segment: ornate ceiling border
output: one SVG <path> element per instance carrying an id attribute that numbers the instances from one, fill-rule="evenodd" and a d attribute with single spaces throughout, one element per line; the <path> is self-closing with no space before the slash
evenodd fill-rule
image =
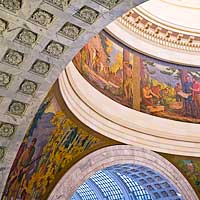
<path id="1" fill-rule="evenodd" d="M 138 52 L 144 55 L 161 61 L 165 61 L 166 63 L 177 64 L 182 66 L 195 67 L 200 67 L 199 62 L 200 57 L 200 53 L 188 51 L 185 51 L 172 48 L 157 44 L 133 32 L 124 26 L 117 20 L 109 24 L 105 29 L 105 31 L 114 39 L 135 52 Z"/>
<path id="2" fill-rule="evenodd" d="M 163 46 L 178 49 L 183 51 L 194 52 L 200 52 L 200 33 L 187 31 L 183 30 L 177 28 L 160 22 L 160 21 L 153 19 L 151 19 L 149 15 L 148 15 L 139 7 L 135 8 L 134 8 L 130 11 L 119 18 L 118 21 L 124 26 L 134 33 L 137 34 L 150 41 Z"/>

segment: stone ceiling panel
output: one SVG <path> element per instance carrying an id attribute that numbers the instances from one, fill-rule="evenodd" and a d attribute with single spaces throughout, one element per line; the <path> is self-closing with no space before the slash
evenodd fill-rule
<path id="1" fill-rule="evenodd" d="M 105 1 L 97 0 L 93 1 L 83 0 L 66 0 L 60 1 L 44 0 L 46 1 L 38 0 L 33 1 L 27 0 L 6 0 L 0 2 L 0 95 L 1 99 L 0 104 L 0 146 L 1 150 L 0 157 L 0 168 L 1 172 L 0 177 L 1 182 L 0 187 L 0 196 L 16 153 L 27 129 L 44 97 L 61 72 L 79 50 L 88 40 L 116 18 L 137 5 L 146 0 L 133 0 L 113 1 L 113 4 L 109 4 L 109 1 Z"/>

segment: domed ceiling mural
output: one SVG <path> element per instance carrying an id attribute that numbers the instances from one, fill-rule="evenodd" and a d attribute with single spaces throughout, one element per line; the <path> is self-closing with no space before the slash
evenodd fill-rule
<path id="1" fill-rule="evenodd" d="M 47 199 L 52 190 L 65 173 L 79 160 L 92 152 L 107 146 L 119 145 L 120 143 L 107 138 L 87 127 L 76 118 L 66 106 L 59 91 L 58 83 L 56 83 L 40 107 L 30 127 L 23 140 L 11 169 L 3 195 L 2 200 L 7 199 L 11 199 L 15 200 L 20 199 L 24 200 L 35 199 Z M 200 172 L 199 163 L 199 158 L 173 155 L 160 153 L 163 157 L 168 159 L 173 165 L 177 167 L 187 179 L 193 187 L 198 195 L 200 196 L 200 181 L 199 176 Z M 161 187 L 164 190 L 169 188 L 165 185 Z M 161 199 L 163 198 L 161 194 Z"/>
<path id="2" fill-rule="evenodd" d="M 2 180 L 0 184 L 0 199 L 3 190 L 2 200 L 28 199 L 47 199 L 53 188 L 66 172 L 79 160 L 90 153 L 106 146 L 121 144 L 94 131 L 78 120 L 65 104 L 60 94 L 57 82 L 41 105 L 42 100 L 62 70 L 85 41 L 95 34 L 113 19 L 126 10 L 145 1 L 115 1 L 112 5 L 101 0 L 83 1 L 78 5 L 78 1 L 65 1 L 67 6 L 64 11 L 62 2 L 56 5 L 54 0 L 37 1 L 37 5 L 32 2 L 17 1 L 4 1 L 0 2 L 1 49 L 2 59 L 0 70 L 1 83 L 0 94 L 0 108 L 1 112 L 0 131 L 0 168 Z M 129 108 L 158 117 L 185 122 L 200 123 L 200 71 L 199 66 L 189 66 L 161 61 L 128 48 L 108 34 L 106 31 L 102 31 L 88 42 L 73 59 L 73 63 L 85 79 L 100 92 L 117 102 Z M 154 0 L 147 3 L 136 9 L 143 15 L 148 16 L 150 20 L 145 21 L 145 27 L 149 22 L 160 23 L 167 27 L 164 31 L 165 38 L 172 37 L 176 38 L 176 44 L 188 40 L 183 45 L 195 48 L 195 52 L 199 52 L 200 30 L 199 24 L 200 12 L 200 4 L 198 0 L 189 1 L 183 0 Z M 162 154 L 180 170 L 189 181 L 200 198 L 200 179 L 199 158 Z M 116 12 L 109 13 L 117 4 L 124 2 L 122 9 L 116 7 Z M 170 29 L 176 29 L 176 34 L 166 31 L 170 25 L 174 25 Z M 45 22 L 37 19 L 37 14 L 45 16 Z M 186 15 L 177 15 L 177 8 Z M 92 18 L 87 15 L 88 9 L 92 14 Z M 66 17 L 70 17 L 70 22 L 65 21 Z M 74 35 L 70 32 L 73 25 Z M 155 33 L 160 30 L 155 26 Z M 10 4 L 6 2 L 16 2 Z"/>
<path id="3" fill-rule="evenodd" d="M 130 108 L 160 117 L 177 120 L 198 123 L 200 122 L 200 69 L 193 67 L 174 64 L 165 62 L 143 55 L 128 48 L 114 39 L 105 32 L 103 32 L 94 37 L 76 56 L 73 60 L 74 64 L 83 76 L 95 87 L 104 94 L 116 101 Z"/>

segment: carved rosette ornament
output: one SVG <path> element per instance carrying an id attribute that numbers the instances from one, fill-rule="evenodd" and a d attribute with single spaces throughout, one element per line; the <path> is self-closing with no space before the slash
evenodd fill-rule
<path id="1" fill-rule="evenodd" d="M 46 27 L 52 22 L 53 18 L 53 14 L 50 13 L 46 11 L 41 9 L 37 9 L 33 14 L 30 19 L 30 21 L 31 21 L 40 25 Z"/>
<path id="2" fill-rule="evenodd" d="M 121 0 L 91 0 L 103 6 L 108 9 L 111 9 L 115 6 L 121 2 Z"/>
<path id="3" fill-rule="evenodd" d="M 22 116 L 26 109 L 26 104 L 18 101 L 12 101 L 10 105 L 8 110 L 9 112 L 10 113 L 14 115 Z"/>
<path id="4" fill-rule="evenodd" d="M 89 23 L 90 24 L 94 23 L 97 18 L 98 18 L 99 14 L 99 12 L 87 6 L 85 6 L 81 8 L 74 16 L 80 19 L 85 22 Z"/>
<path id="5" fill-rule="evenodd" d="M 9 49 L 5 55 L 3 59 L 3 61 L 9 64 L 14 65 L 20 65 L 18 64 L 22 63 L 24 55 L 23 53 L 10 49 Z"/>
<path id="6" fill-rule="evenodd" d="M 1 5 L 5 8 L 13 12 L 15 12 L 21 8 L 22 4 L 22 0 L 0 0 L 0 5 Z"/>
<path id="7" fill-rule="evenodd" d="M 7 29 L 7 25 L 8 23 L 4 20 L 0 18 L 0 35 L 4 33 L 3 32 Z"/>
<path id="8" fill-rule="evenodd" d="M 11 137 L 15 132 L 16 127 L 13 125 L 8 123 L 0 122 L 0 136 L 5 137 Z"/>
<path id="9" fill-rule="evenodd" d="M 37 87 L 37 83 L 34 82 L 29 80 L 24 80 L 20 86 L 20 87 L 19 91 L 25 94 L 31 95 L 36 91 Z"/>
<path id="10" fill-rule="evenodd" d="M 37 34 L 29 30 L 25 29 L 24 29 L 17 35 L 16 40 L 25 45 L 32 46 L 33 46 L 34 42 L 35 43 L 37 39 Z"/>
<path id="11" fill-rule="evenodd" d="M 47 2 L 53 5 L 62 9 L 63 9 L 69 4 L 71 0 L 44 0 Z"/>
<path id="12" fill-rule="evenodd" d="M 53 41 L 51 41 L 47 46 L 45 49 L 45 52 L 53 56 L 58 57 L 64 52 L 65 46 L 57 42 Z"/>
<path id="13" fill-rule="evenodd" d="M 50 68 L 50 64 L 46 62 L 39 60 L 37 60 L 33 65 L 31 68 L 31 71 L 37 74 L 45 76 L 43 75 L 45 75 L 49 72 Z"/>
<path id="14" fill-rule="evenodd" d="M 0 71 L 0 85 L 1 87 L 5 87 L 10 83 L 11 79 L 11 75 L 7 73 Z"/>
<path id="15" fill-rule="evenodd" d="M 0 160 L 2 160 L 3 159 L 5 154 L 5 150 L 3 146 L 2 148 L 0 145 Z"/>
<path id="16" fill-rule="evenodd" d="M 60 34 L 72 40 L 78 39 L 77 38 L 80 34 L 82 30 L 82 28 L 69 22 L 67 22 L 62 28 L 59 32 Z"/>

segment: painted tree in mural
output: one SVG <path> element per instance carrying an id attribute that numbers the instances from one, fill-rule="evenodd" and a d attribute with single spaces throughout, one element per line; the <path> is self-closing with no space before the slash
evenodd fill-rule
<path id="1" fill-rule="evenodd" d="M 141 59 L 138 55 L 132 54 L 132 60 L 133 70 L 132 68 L 133 74 L 133 78 L 132 76 L 133 83 L 132 87 L 133 99 L 133 108 L 138 111 L 140 111 L 141 97 L 141 82 L 140 78 L 137 77 L 140 77 L 141 65 Z"/>
<path id="2" fill-rule="evenodd" d="M 58 111 L 54 113 L 47 111 L 48 108 L 53 106 L 51 102 L 44 102 L 40 108 L 36 117 L 20 148 L 9 176 L 5 191 L 4 192 L 3 199 L 10 200 L 23 199 L 21 200 L 42 199 L 46 199 L 49 193 L 68 168 L 70 163 L 74 163 L 80 155 L 86 153 L 97 144 L 99 144 L 99 139 L 89 134 L 83 128 L 78 128 L 76 124 L 61 111 Z M 48 105 L 44 110 L 44 105 Z"/>
<path id="3" fill-rule="evenodd" d="M 114 100 L 130 108 L 160 117 L 184 121 L 200 123 L 200 72 L 198 68 L 186 67 L 171 64 L 147 57 L 138 53 L 134 52 L 113 39 L 109 35 L 103 32 L 93 38 L 81 52 L 81 54 L 74 58 L 74 63 L 85 78 L 95 87 L 104 94 Z M 80 62 L 82 67 L 80 70 Z"/>

